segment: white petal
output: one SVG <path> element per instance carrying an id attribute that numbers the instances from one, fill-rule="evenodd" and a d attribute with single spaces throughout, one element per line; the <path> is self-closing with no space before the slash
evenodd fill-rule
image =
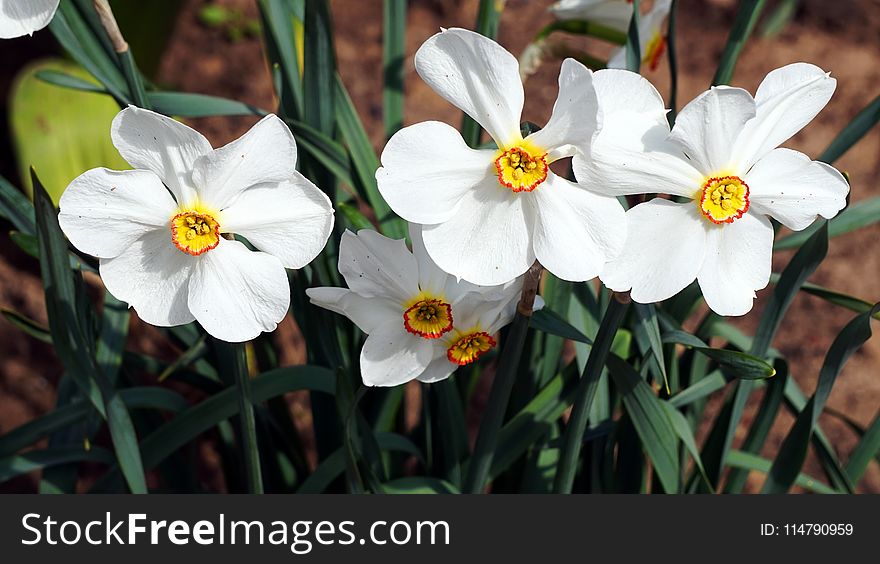
<path id="1" fill-rule="evenodd" d="M 0 39 L 7 39 L 19 37 L 25 35 L 31 35 L 36 31 L 43 29 L 50 23 L 59 5 L 59 0 L 0 0 Z"/>
<path id="2" fill-rule="evenodd" d="M 411 223 L 409 226 L 409 232 L 412 243 L 412 252 L 418 263 L 419 287 L 423 292 L 427 292 L 444 296 L 447 300 L 452 301 L 454 297 L 445 295 L 447 287 L 456 285 L 455 278 L 449 275 L 437 266 L 427 253 L 424 244 L 421 225 Z"/>
<path id="3" fill-rule="evenodd" d="M 607 62 L 607 69 L 618 69 L 623 70 L 627 69 L 626 48 L 624 47 L 619 47 L 613 50 Z"/>
<path id="4" fill-rule="evenodd" d="M 703 93 L 685 106 L 677 116 L 671 135 L 670 140 L 678 144 L 691 159 L 695 167 L 705 175 L 716 175 L 720 173 L 741 174 L 746 170 L 738 168 L 736 163 L 731 161 L 737 138 L 747 121 L 755 116 L 755 102 L 751 95 L 743 89 L 724 86 L 716 86 Z"/>
<path id="5" fill-rule="evenodd" d="M 171 241 L 170 233 L 166 230 L 156 230 L 146 234 L 129 246 L 123 254 L 111 259 L 101 259 L 99 268 L 101 277 L 108 291 L 115 297 L 133 307 L 142 320 L 153 325 L 166 327 L 188 323 L 195 320 L 188 307 L 189 280 L 197 259 L 177 249 Z"/>
<path id="6" fill-rule="evenodd" d="M 438 94 L 468 114 L 488 132 L 500 147 L 508 145 L 520 138 L 519 125 L 524 99 L 524 95 L 516 58 L 496 42 L 481 35 L 465 29 L 453 28 L 444 30 L 428 39 L 419 49 L 415 56 L 416 70 L 424 81 Z"/>
<path id="7" fill-rule="evenodd" d="M 654 199 L 627 210 L 627 240 L 621 255 L 607 265 L 600 277 L 604 284 L 614 291 L 631 291 L 632 300 L 642 303 L 652 303 L 670 298 L 693 282 L 700 270 L 706 250 L 706 221 L 699 213 L 694 203 L 690 202 L 681 204 L 661 199 Z"/>
<path id="8" fill-rule="evenodd" d="M 592 81 L 592 72 L 581 63 L 569 58 L 563 62 L 558 80 L 559 84 L 559 93 L 550 119 L 544 128 L 530 135 L 528 139 L 540 147 L 550 150 L 559 148 L 565 145 L 570 145 L 584 152 L 588 152 L 593 137 L 598 127 L 598 105 L 596 93 Z"/>
<path id="9" fill-rule="evenodd" d="M 403 241 L 388 238 L 371 230 L 361 230 L 356 234 L 346 230 L 341 239 L 338 266 L 350 289 L 365 297 L 387 297 L 403 302 L 418 294 L 418 263 Z"/>
<path id="10" fill-rule="evenodd" d="M 772 216 L 789 228 L 796 231 L 806 228 L 815 220 L 817 215 L 830 219 L 845 207 L 849 186 L 842 174 L 833 167 L 822 162 L 812 161 L 803 153 L 783 148 L 772 151 L 756 163 L 745 178 L 750 190 L 751 211 Z"/>
<path id="11" fill-rule="evenodd" d="M 748 213 L 730 224 L 715 226 L 709 230 L 705 259 L 698 276 L 699 285 L 708 306 L 719 315 L 732 316 L 744 315 L 751 310 L 756 291 L 767 286 L 771 272 L 772 251 L 774 232 L 769 220 L 759 214 Z"/>
<path id="12" fill-rule="evenodd" d="M 293 135 L 285 123 L 273 113 L 264 117 L 240 138 L 203 156 L 195 162 L 193 174 L 193 181 L 201 198 L 217 208 L 224 208 L 234 203 L 235 198 L 248 188 L 265 183 L 281 183 L 290 180 L 296 171 L 297 150 Z"/>
<path id="13" fill-rule="evenodd" d="M 331 287 L 307 288 L 306 293 L 310 299 L 311 303 L 347 317 L 365 333 L 369 334 L 375 331 L 377 327 L 393 319 L 403 323 L 402 311 L 399 305 L 386 298 L 367 298 L 359 295 L 348 289 Z"/>
<path id="14" fill-rule="evenodd" d="M 632 15 L 632 3 L 619 0 L 560 0 L 550 7 L 550 11 L 560 20 L 587 20 L 608 26 L 619 31 L 626 32 Z"/>
<path id="15" fill-rule="evenodd" d="M 220 245 L 199 258 L 190 280 L 188 298 L 189 307 L 195 317 L 207 332 L 218 339 L 231 342 L 241 342 L 255 338 L 262 332 L 273 331 L 289 310 L 290 290 L 286 272 L 278 259 L 266 253 L 252 252 L 240 242 L 221 238 Z"/>
<path id="16" fill-rule="evenodd" d="M 443 222 L 453 216 L 464 193 L 494 173 L 495 151 L 469 149 L 457 130 L 446 124 L 438 122 L 424 122 L 401 129 L 389 140 L 381 156 L 382 167 L 376 173 L 379 191 L 392 209 L 399 215 L 409 221 L 426 224 Z"/>
<path id="17" fill-rule="evenodd" d="M 422 374 L 417 377 L 420 382 L 427 383 L 433 383 L 444 380 L 450 376 L 458 367 L 458 365 L 449 361 L 445 353 L 445 350 L 441 350 L 431 361 Z"/>
<path id="18" fill-rule="evenodd" d="M 794 63 L 772 71 L 767 75 L 758 88 L 755 98 L 757 105 L 756 117 L 748 123 L 737 141 L 737 158 L 747 167 L 787 140 L 809 123 L 826 105 L 835 91 L 836 81 L 821 69 L 809 63 Z"/>
<path id="19" fill-rule="evenodd" d="M 61 196 L 59 220 L 61 227 L 73 245 L 82 252 L 101 258 L 113 258 L 122 253 L 147 232 L 159 228 L 164 229 L 171 244 L 170 221 L 176 212 L 176 205 L 172 197 L 157 176 L 147 171 L 114 171 L 103 168 L 97 168 L 88 171 L 73 180 Z"/>
<path id="20" fill-rule="evenodd" d="M 466 193 L 455 216 L 442 224 L 425 226 L 423 236 L 428 253 L 438 266 L 446 272 L 475 284 L 490 286 L 505 283 L 524 273 L 535 260 L 532 239 L 534 220 L 532 209 L 526 209 L 522 198 L 502 186 L 493 178 L 477 188 Z"/>
<path id="21" fill-rule="evenodd" d="M 592 145 L 591 155 L 574 155 L 573 168 L 577 180 L 590 186 L 600 193 L 610 195 L 622 195 L 644 193 L 663 193 L 692 197 L 702 183 L 703 175 L 692 166 L 678 146 L 668 141 L 669 129 L 663 99 L 651 83 L 636 73 L 618 70 L 603 70 L 595 73 L 593 81 L 598 97 L 602 126 Z"/>
<path id="22" fill-rule="evenodd" d="M 247 238 L 255 247 L 280 259 L 285 268 L 299 269 L 313 260 L 323 249 L 331 233 L 334 221 L 333 208 L 328 197 L 299 173 L 295 172 L 291 179 L 287 182 L 262 184 L 246 190 L 222 213 L 221 231 L 239 234 Z"/>
<path id="23" fill-rule="evenodd" d="M 401 320 L 394 320 L 381 325 L 367 338 L 360 355 L 361 376 L 366 386 L 396 386 L 412 380 L 422 374 L 431 361 L 433 354 L 431 341 L 407 333 Z"/>
<path id="24" fill-rule="evenodd" d="M 111 124 L 111 135 L 113 143 L 121 155 L 133 168 L 153 171 L 173 193 L 181 205 L 188 205 L 196 199 L 196 193 L 192 183 L 192 169 L 197 158 L 210 152 L 212 148 L 206 138 L 188 126 L 160 114 L 133 106 L 129 106 L 118 113 Z"/>
<path id="25" fill-rule="evenodd" d="M 626 222 L 625 211 L 615 198 L 596 195 L 585 188 L 555 175 L 551 174 L 546 181 L 532 193 L 532 201 L 538 218 L 534 238 L 534 246 L 537 259 L 545 268 L 559 278 L 570 281 L 585 281 L 596 277 L 608 261 L 616 257 L 623 248 L 626 237 Z"/>

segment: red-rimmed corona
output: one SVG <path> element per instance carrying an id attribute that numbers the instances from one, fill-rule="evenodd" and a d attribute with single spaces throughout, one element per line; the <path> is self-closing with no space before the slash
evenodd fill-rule
<path id="1" fill-rule="evenodd" d="M 460 333 L 458 337 L 453 341 L 447 350 L 447 358 L 450 362 L 460 366 L 467 365 L 474 362 L 497 345 L 496 341 L 491 335 L 484 331 L 474 330 L 468 332 Z"/>
<path id="2" fill-rule="evenodd" d="M 179 250 L 193 256 L 198 256 L 216 248 L 220 242 L 220 226 L 214 215 L 200 211 L 192 210 L 179 213 L 171 219 L 171 233 L 172 241 Z"/>
<path id="3" fill-rule="evenodd" d="M 722 176 L 708 178 L 695 199 L 698 203 L 699 208 L 704 217 L 713 223 L 718 224 L 730 223 L 742 217 L 749 209 L 749 187 L 739 176 Z"/>
<path id="4" fill-rule="evenodd" d="M 515 192 L 531 192 L 546 180 L 549 168 L 546 152 L 533 145 L 524 142 L 516 146 L 500 152 L 495 160 L 495 167 L 500 183 Z"/>
<path id="5" fill-rule="evenodd" d="M 453 320 L 452 305 L 438 298 L 426 297 L 418 300 L 407 308 L 403 314 L 404 326 L 408 332 L 426 339 L 437 339 L 453 329 Z"/>

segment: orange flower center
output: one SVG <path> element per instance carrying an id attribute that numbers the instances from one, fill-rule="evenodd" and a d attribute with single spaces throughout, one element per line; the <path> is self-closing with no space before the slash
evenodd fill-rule
<path id="1" fill-rule="evenodd" d="M 749 187 L 739 176 L 708 177 L 703 186 L 696 196 L 696 200 L 700 210 L 704 217 L 715 224 L 730 223 L 739 218 L 749 209 Z"/>
<path id="2" fill-rule="evenodd" d="M 436 339 L 451 330 L 453 326 L 453 318 L 451 305 L 439 299 L 433 298 L 426 298 L 415 302 L 403 312 L 404 328 L 411 333 L 426 339 Z"/>
<path id="3" fill-rule="evenodd" d="M 533 190 L 546 180 L 549 168 L 546 153 L 535 147 L 527 146 L 525 142 L 519 145 L 499 152 L 495 162 L 496 171 L 500 183 L 515 192 L 529 192 Z"/>
<path id="4" fill-rule="evenodd" d="M 220 240 L 220 225 L 211 214 L 198 211 L 186 211 L 177 214 L 171 220 L 172 241 L 179 250 L 193 256 L 197 256 L 217 247 Z"/>
<path id="5" fill-rule="evenodd" d="M 471 363 L 475 361 L 481 356 L 496 346 L 497 343 L 493 337 L 487 333 L 482 331 L 476 331 L 461 335 L 447 350 L 447 357 L 449 361 L 458 365 L 463 366 Z"/>

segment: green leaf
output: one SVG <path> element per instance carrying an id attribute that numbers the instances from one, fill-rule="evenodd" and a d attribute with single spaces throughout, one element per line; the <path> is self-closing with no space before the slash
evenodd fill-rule
<path id="1" fill-rule="evenodd" d="M 37 71 L 35 75 L 38 79 L 53 85 L 86 92 L 107 94 L 107 90 L 92 80 L 82 78 L 63 72 L 49 69 Z"/>
<path id="2" fill-rule="evenodd" d="M 676 330 L 665 332 L 662 339 L 662 343 L 678 343 L 697 351 L 715 361 L 732 377 L 750 380 L 768 378 L 774 376 L 775 370 L 772 366 L 760 358 L 734 350 L 711 348 L 700 339 L 682 331 Z"/>
<path id="3" fill-rule="evenodd" d="M 17 77 L 10 95 L 9 109 L 13 143 L 17 157 L 19 173 L 27 193 L 32 193 L 29 170 L 32 166 L 39 172 L 41 180 L 56 204 L 63 191 L 71 181 L 85 171 L 97 167 L 105 167 L 118 170 L 130 168 L 112 144 L 109 133 L 111 123 L 119 110 L 118 105 L 110 98 L 48 84 L 36 76 L 42 71 L 52 70 L 70 75 L 85 81 L 94 80 L 77 65 L 61 60 L 42 60 L 25 68 Z"/>
<path id="4" fill-rule="evenodd" d="M 656 310 L 652 304 L 641 304 L 637 303 L 633 306 L 637 316 L 640 329 L 646 337 L 650 346 L 650 350 L 663 379 L 667 394 L 669 394 L 669 386 L 663 352 L 662 342 Z"/>
<path id="5" fill-rule="evenodd" d="M 640 9 L 640 0 L 632 0 L 633 9 L 633 13 L 628 27 L 627 38 L 625 46 L 626 64 L 626 69 L 639 74 L 642 57 L 640 47 L 639 31 Z"/>
<path id="6" fill-rule="evenodd" d="M 94 33 L 73 2 L 62 2 L 48 27 L 61 45 L 89 74 L 96 78 L 122 107 L 130 102 L 124 78 L 115 60 L 111 58 L 112 50 L 105 47 L 101 42 L 98 35 Z"/>
<path id="7" fill-rule="evenodd" d="M 446 481 L 431 477 L 421 476 L 423 477 L 405 477 L 396 479 L 383 484 L 383 489 L 385 493 L 392 494 L 456 494 L 461 493 L 455 486 Z"/>
<path id="8" fill-rule="evenodd" d="M 779 34 L 794 17 L 799 0 L 781 0 L 770 15 L 763 24 L 761 30 L 762 37 L 767 38 L 772 38 Z"/>
<path id="9" fill-rule="evenodd" d="M 577 386 L 578 376 L 575 364 L 571 364 L 562 373 L 557 375 L 525 406 L 504 425 L 499 434 L 498 443 L 490 473 L 492 479 L 504 472 L 512 465 L 533 445 L 550 431 L 550 427 L 558 420 L 571 403 Z"/>
<path id="10" fill-rule="evenodd" d="M 30 336 L 42 342 L 51 344 L 52 340 L 51 336 L 46 328 L 38 324 L 34 321 L 12 310 L 4 308 L 0 308 L 0 314 L 14 326 Z"/>
<path id="11" fill-rule="evenodd" d="M 796 474 L 803 465 L 814 429 L 840 371 L 850 356 L 870 338 L 872 333 L 871 326 L 872 317 L 880 308 L 879 302 L 871 310 L 856 317 L 839 333 L 830 347 L 820 372 L 816 390 L 796 419 L 795 423 L 784 440 L 775 459 L 762 489 L 762 493 L 786 493 L 796 478 Z"/>
<path id="12" fill-rule="evenodd" d="M 774 245 L 774 251 L 798 248 L 816 234 L 826 222 L 828 224 L 829 237 L 836 237 L 876 223 L 880 220 L 880 197 L 874 197 L 852 204 L 829 222 L 821 221 L 802 231 L 791 234 L 778 240 Z"/>
<path id="13" fill-rule="evenodd" d="M 376 180 L 376 171 L 380 166 L 357 112 L 340 77 L 337 75 L 335 84 L 337 124 L 350 152 L 352 164 L 356 175 L 353 179 L 356 190 L 372 207 L 384 234 L 389 237 L 400 239 L 406 237 L 406 227 L 404 222 L 396 217 L 379 192 Z"/>
<path id="14" fill-rule="evenodd" d="M 677 16 L 678 0 L 672 0 L 668 17 L 667 34 L 667 57 L 669 66 L 670 78 L 670 92 L 668 106 L 670 110 L 667 117 L 670 127 L 674 126 L 675 120 L 677 114 L 678 74 L 678 58 L 676 45 L 677 31 Z"/>
<path id="15" fill-rule="evenodd" d="M 699 473 L 707 487 L 712 488 L 711 483 L 703 465 L 693 432 L 685 416 L 667 401 L 658 400 L 665 412 L 671 424 L 674 431 L 685 446 L 692 458 Z"/>
<path id="16" fill-rule="evenodd" d="M 595 397 L 601 375 L 616 335 L 629 306 L 612 297 L 600 324 L 595 341 L 591 349 L 579 383 L 573 408 L 565 430 L 562 449 L 554 485 L 554 493 L 571 493 L 579 458 L 592 404 Z"/>
<path id="17" fill-rule="evenodd" d="M 147 101 L 154 110 L 165 115 L 192 118 L 219 116 L 264 116 L 270 113 L 265 110 L 249 104 L 220 97 L 202 94 L 177 92 L 153 92 L 146 93 Z"/>
<path id="18" fill-rule="evenodd" d="M 345 470 L 345 457 L 344 446 L 335 451 L 324 459 L 315 471 L 305 480 L 297 491 L 298 494 L 323 493 Z M 376 440 L 381 450 L 396 451 L 410 454 L 419 459 L 423 458 L 421 452 L 408 438 L 392 433 L 376 433 Z"/>
<path id="19" fill-rule="evenodd" d="M 25 453 L 0 459 L 0 483 L 4 482 L 19 475 L 49 467 L 74 462 L 91 462 L 109 464 L 113 462 L 113 457 L 109 451 L 99 447 L 92 447 L 89 451 L 80 446 L 63 446 L 29 451 Z"/>
<path id="20" fill-rule="evenodd" d="M 593 341 L 576 328 L 569 324 L 565 318 L 546 307 L 533 313 L 530 323 L 530 327 L 537 330 L 564 338 L 591 345 Z"/>
<path id="21" fill-rule="evenodd" d="M 386 138 L 390 138 L 393 134 L 403 126 L 404 80 L 407 0 L 383 0 L 383 114 Z"/>
<path id="22" fill-rule="evenodd" d="M 4 218 L 10 221 L 17 230 L 29 235 L 34 235 L 36 228 L 33 206 L 24 194 L 0 175 L 0 218 Z"/>
<path id="23" fill-rule="evenodd" d="M 205 432 L 238 413 L 238 399 L 235 388 L 227 388 L 183 412 L 145 438 L 141 445 L 144 467 L 148 471 L 153 469 L 175 451 Z M 304 365 L 277 369 L 262 374 L 251 380 L 253 402 L 258 403 L 286 393 L 298 390 L 309 390 L 332 395 L 335 391 L 335 383 L 332 371 L 324 368 Z M 112 483 L 116 469 L 94 486 L 96 490 L 100 490 Z"/>
<path id="24" fill-rule="evenodd" d="M 258 4 L 263 25 L 263 38 L 266 44 L 266 52 L 271 66 L 279 70 L 281 79 L 278 83 L 278 93 L 281 103 L 282 114 L 288 119 L 303 119 L 303 90 L 301 78 L 302 70 L 301 52 L 297 51 L 302 47 L 303 1 L 291 2 L 287 0 L 259 0 Z"/>
<path id="25" fill-rule="evenodd" d="M 852 482 L 858 482 L 864 474 L 870 461 L 877 458 L 880 451 L 880 414 L 874 420 L 861 438 L 859 442 L 850 454 L 845 470 Z"/>
<path id="26" fill-rule="evenodd" d="M 618 45 L 625 45 L 627 38 L 626 34 L 622 32 L 593 21 L 579 20 L 555 20 L 543 28 L 536 36 L 533 42 L 538 41 L 547 37 L 552 33 L 558 31 L 578 35 L 583 35 L 597 38 Z"/>
<path id="27" fill-rule="evenodd" d="M 728 459 L 728 464 L 735 468 L 741 468 L 747 470 L 767 473 L 770 469 L 772 463 L 768 460 L 752 454 L 736 450 L 732 450 L 729 454 Z M 795 483 L 799 486 L 815 493 L 824 494 L 835 494 L 839 493 L 816 479 L 804 474 L 798 474 Z"/>
<path id="28" fill-rule="evenodd" d="M 476 32 L 490 39 L 495 39 L 497 32 L 503 3 L 493 0 L 480 0 L 479 9 L 475 29 Z M 479 124 L 469 116 L 465 114 L 462 121 L 461 132 L 463 138 L 468 145 L 473 148 L 477 148 L 480 144 L 482 130 Z"/>
<path id="29" fill-rule="evenodd" d="M 741 0 L 737 13 L 713 80 L 713 85 L 726 85 L 731 81 L 738 58 L 746 42 L 750 37 L 767 0 Z"/>
<path id="30" fill-rule="evenodd" d="M 656 473 L 664 490 L 668 493 L 678 493 L 681 481 L 678 448 L 678 436 L 662 402 L 639 374 L 621 358 L 611 355 L 608 360 L 609 370 L 621 395 L 624 406 L 648 455 L 652 462 Z"/>
<path id="31" fill-rule="evenodd" d="M 861 139 L 870 130 L 880 121 L 880 96 L 878 96 L 862 110 L 856 116 L 838 135 L 819 157 L 818 160 L 824 162 L 832 164 Z"/>
<path id="32" fill-rule="evenodd" d="M 94 357 L 94 343 L 89 341 L 89 328 L 83 325 L 88 317 L 87 306 L 77 299 L 72 271 L 70 271 L 67 246 L 58 222 L 57 213 L 48 195 L 32 170 L 35 204 L 40 247 L 40 262 L 51 332 L 56 351 L 70 374 L 83 392 L 107 421 L 118 461 L 132 493 L 146 493 L 147 489 L 136 435 L 132 422 L 123 402 L 98 366 Z"/>

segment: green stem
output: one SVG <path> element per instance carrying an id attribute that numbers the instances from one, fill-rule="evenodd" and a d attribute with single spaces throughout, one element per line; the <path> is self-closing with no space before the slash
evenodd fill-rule
<path id="1" fill-rule="evenodd" d="M 554 487 L 555 493 L 571 493 L 590 411 L 600 377 L 615 336 L 628 308 L 628 303 L 620 302 L 615 295 L 610 301 L 602 320 L 578 386 L 572 412 L 565 430 L 563 446 L 556 473 Z"/>
<path id="2" fill-rule="evenodd" d="M 567 20 L 565 21 L 554 21 L 543 28 L 535 37 L 535 41 L 546 38 L 553 32 L 558 31 L 575 34 L 591 36 L 618 45 L 625 45 L 627 37 L 625 33 L 590 21 Z"/>
<path id="3" fill-rule="evenodd" d="M 536 261 L 525 276 L 521 298 L 517 308 L 517 312 L 503 348 L 493 384 L 477 437 L 473 455 L 468 465 L 467 472 L 462 491 L 466 493 L 481 493 L 484 489 L 494 457 L 498 436 L 510 398 L 525 343 L 534 302 L 543 269 Z"/>
<path id="4" fill-rule="evenodd" d="M 251 386 L 247 365 L 244 344 L 229 345 L 233 352 L 233 368 L 238 395 L 241 445 L 246 474 L 246 480 L 249 493 L 262 494 L 263 488 L 260 459 L 257 442 L 256 429 Z"/>

